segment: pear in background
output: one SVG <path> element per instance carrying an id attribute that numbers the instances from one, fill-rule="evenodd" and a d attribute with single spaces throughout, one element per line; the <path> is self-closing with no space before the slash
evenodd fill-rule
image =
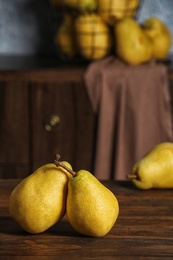
<path id="1" fill-rule="evenodd" d="M 99 15 L 95 14 L 82 14 L 84 15 L 79 15 L 75 22 L 75 28 L 76 32 L 77 44 L 78 45 L 80 54 L 85 58 L 90 60 L 91 59 L 99 59 L 104 57 L 110 53 L 111 45 L 112 45 L 112 41 L 109 28 L 108 27 L 103 21 Z"/>
<path id="2" fill-rule="evenodd" d="M 80 170 L 81 171 L 77 172 L 70 171 L 73 176 L 68 183 L 68 190 L 66 211 L 67 217 L 69 222 L 74 229 L 81 234 L 88 236 L 97 237 L 103 236 L 109 232 L 115 223 L 119 213 L 119 205 L 117 200 L 114 194 L 107 188 L 96 178 L 92 174 L 85 170 Z M 61 162 L 57 162 L 57 166 L 59 163 L 63 168 L 63 164 Z"/>
<path id="3" fill-rule="evenodd" d="M 173 143 L 167 142 L 165 143 L 161 143 L 152 148 L 146 155 L 133 166 L 131 174 L 128 176 L 132 181 L 137 188 L 145 190 L 147 189 L 156 188 L 164 189 L 165 188 L 173 188 Z"/>
<path id="4" fill-rule="evenodd" d="M 130 16 L 134 16 L 139 5 L 139 0 L 106 0 L 97 0 L 97 9 L 98 13 L 103 19 L 106 23 L 110 25 L 114 25 L 116 21 L 122 19 L 123 17 Z"/>
<path id="5" fill-rule="evenodd" d="M 130 64 L 137 65 L 150 60 L 151 58 L 151 51 L 152 53 L 151 43 L 149 39 L 135 19 L 129 17 L 125 17 L 127 18 L 124 18 L 116 24 L 114 28 L 115 36 L 115 49 L 117 56 L 126 62 Z"/>
<path id="6" fill-rule="evenodd" d="M 145 33 L 147 34 L 150 39 L 152 43 L 152 56 L 155 58 L 161 59 L 166 57 L 171 47 L 171 34 L 169 29 L 168 28 L 159 18 L 155 17 L 151 17 L 145 21 L 143 26 L 144 28 Z"/>
<path id="7" fill-rule="evenodd" d="M 58 29 L 55 38 L 55 45 L 60 52 L 66 56 L 70 58 L 73 58 L 77 53 L 76 41 L 74 25 L 74 19 L 71 15 L 67 14 L 66 14 L 62 23 Z"/>
<path id="8" fill-rule="evenodd" d="M 96 0 L 64 0 L 64 3 L 67 7 L 74 8 L 78 10 L 83 12 L 88 11 L 94 11 L 96 8 Z"/>
<path id="9" fill-rule="evenodd" d="M 55 164 L 45 164 L 39 168 L 33 173 L 21 181 L 15 188 L 11 194 L 9 201 L 9 212 L 12 218 L 16 220 L 24 230 L 28 232 L 33 234 L 40 233 L 46 230 L 53 225 L 58 221 L 61 220 L 65 213 L 66 207 L 67 189 L 68 185 L 68 181 L 71 176 L 65 169 L 59 166 L 58 169 Z M 70 163 L 65 162 L 63 163 L 71 169 Z"/>

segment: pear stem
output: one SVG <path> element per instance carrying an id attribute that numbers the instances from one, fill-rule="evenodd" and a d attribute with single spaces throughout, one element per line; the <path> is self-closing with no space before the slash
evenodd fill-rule
<path id="1" fill-rule="evenodd" d="M 133 179 L 137 179 L 137 176 L 134 174 L 131 174 L 127 175 L 127 178 L 132 180 Z"/>
<path id="2" fill-rule="evenodd" d="M 57 153 L 56 158 L 54 162 L 57 167 L 60 166 L 66 170 L 70 173 L 71 173 L 71 174 L 74 178 L 77 174 L 77 173 L 69 168 L 64 164 L 60 161 L 60 155 L 58 154 Z"/>

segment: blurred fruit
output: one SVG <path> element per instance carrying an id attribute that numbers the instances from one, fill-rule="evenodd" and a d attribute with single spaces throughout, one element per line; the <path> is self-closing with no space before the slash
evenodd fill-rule
<path id="1" fill-rule="evenodd" d="M 64 4 L 68 7 L 77 9 L 78 10 L 83 12 L 86 11 L 92 11 L 96 9 L 96 0 L 64 0 Z"/>
<path id="2" fill-rule="evenodd" d="M 171 46 L 171 34 L 168 28 L 159 18 L 155 17 L 151 17 L 145 21 L 144 25 L 143 25 L 145 33 L 148 35 L 151 40 L 152 44 L 152 55 L 154 58 L 158 58 L 161 59 L 167 56 Z"/>
<path id="3" fill-rule="evenodd" d="M 75 34 L 74 23 L 74 19 L 71 15 L 67 14 L 64 17 L 64 19 L 57 32 L 55 38 L 55 44 L 58 50 L 59 51 L 63 54 L 70 58 L 73 58 L 77 53 L 76 43 Z"/>
<path id="4" fill-rule="evenodd" d="M 99 59 L 104 57 L 109 54 L 112 42 L 111 39 L 110 31 L 108 27 L 103 21 L 99 15 L 95 14 L 83 14 L 85 15 L 81 15 L 76 19 L 75 23 L 77 42 L 79 49 L 80 54 L 87 59 Z"/>
<path id="5" fill-rule="evenodd" d="M 106 0 L 108 1 L 102 0 L 97 0 L 97 5 L 98 13 L 104 20 L 104 21 L 110 25 L 114 25 L 117 20 L 121 19 L 126 16 L 134 16 L 139 5 L 139 0 Z"/>
<path id="6" fill-rule="evenodd" d="M 116 54 L 123 60 L 128 63 L 136 65 L 150 60 L 151 56 L 151 43 L 147 36 L 144 32 L 140 25 L 135 21 L 135 19 L 129 17 L 125 17 L 116 24 L 114 28 L 115 34 L 115 42 L 116 40 L 115 46 Z"/>
<path id="7" fill-rule="evenodd" d="M 134 184 L 137 188 L 145 190 L 147 189 L 156 188 L 173 188 L 173 143 L 169 142 L 164 142 L 166 143 L 161 143 L 152 148 L 145 156 L 134 165 L 130 174 L 128 177 Z"/>

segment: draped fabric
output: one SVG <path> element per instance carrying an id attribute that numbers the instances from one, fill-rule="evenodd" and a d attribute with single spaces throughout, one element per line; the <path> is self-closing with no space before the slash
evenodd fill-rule
<path id="1" fill-rule="evenodd" d="M 157 63 L 153 61 L 137 66 L 128 65 L 112 56 L 102 60 L 91 63 L 84 73 L 84 82 L 93 110 L 97 117 L 97 125 L 95 145 L 94 168 L 94 175 L 101 180 L 113 179 L 122 180 L 131 172 L 132 166 L 154 146 L 159 143 L 164 142 L 173 142 L 172 123 L 172 116 L 167 69 L 165 65 Z"/>

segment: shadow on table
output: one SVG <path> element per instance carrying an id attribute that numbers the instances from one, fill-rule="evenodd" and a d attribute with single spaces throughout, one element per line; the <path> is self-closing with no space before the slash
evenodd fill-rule
<path id="1" fill-rule="evenodd" d="M 35 234 L 31 234 L 23 230 L 18 223 L 13 220 L 10 216 L 1 216 L 0 219 L 0 234 L 4 234 L 12 236 L 34 236 L 38 237 L 43 236 L 71 236 L 76 237 L 81 236 L 71 227 L 66 218 L 57 223 L 53 226 L 44 232 L 43 233 Z"/>

